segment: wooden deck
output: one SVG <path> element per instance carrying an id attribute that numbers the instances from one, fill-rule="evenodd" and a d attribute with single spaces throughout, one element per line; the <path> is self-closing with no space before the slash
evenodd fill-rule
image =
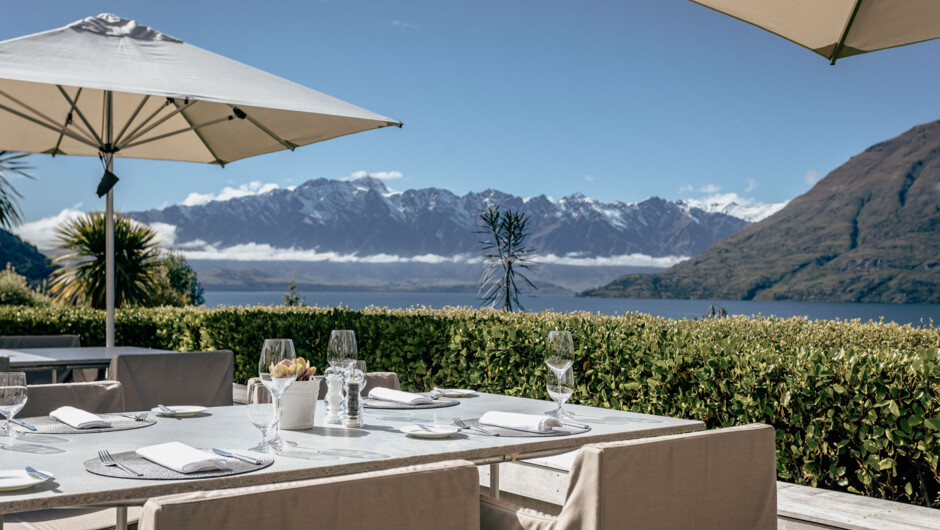
<path id="1" fill-rule="evenodd" d="M 940 530 L 940 510 L 877 499 L 851 494 L 778 482 L 777 495 L 778 530 L 834 529 L 857 530 Z M 547 513 L 558 514 L 564 501 L 569 470 L 574 458 L 574 452 L 562 455 L 500 465 L 500 496 L 508 501 Z M 480 469 L 482 490 L 486 493 L 489 482 L 489 469 L 484 465 Z"/>

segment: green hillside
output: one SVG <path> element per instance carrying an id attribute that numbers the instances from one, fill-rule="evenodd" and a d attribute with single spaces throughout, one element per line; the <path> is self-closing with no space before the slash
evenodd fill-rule
<path id="1" fill-rule="evenodd" d="M 46 256 L 40 253 L 34 245 L 25 242 L 17 236 L 5 230 L 0 229 L 0 269 L 5 268 L 7 263 L 12 264 L 18 273 L 25 276 L 30 283 L 37 284 L 48 278 L 54 268 Z"/>
<path id="2" fill-rule="evenodd" d="M 940 303 L 940 121 L 918 126 L 894 139 L 875 145 L 849 160 L 776 214 L 710 246 L 706 251 L 659 274 L 630 274 L 582 295 L 592 296 L 651 298 L 835 301 L 905 303 Z"/>

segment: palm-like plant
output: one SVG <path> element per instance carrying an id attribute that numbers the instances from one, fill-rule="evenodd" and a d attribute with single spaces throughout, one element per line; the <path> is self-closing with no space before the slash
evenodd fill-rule
<path id="1" fill-rule="evenodd" d="M 526 229 L 528 218 L 524 213 L 508 210 L 501 213 L 497 205 L 483 212 L 480 217 L 483 227 L 478 233 L 485 235 L 486 239 L 481 241 L 487 266 L 482 278 L 479 292 L 480 298 L 486 306 L 494 307 L 500 304 L 505 311 L 524 310 L 518 299 L 519 289 L 517 278 L 532 288 L 538 288 L 529 280 L 524 271 L 534 272 L 536 270 L 532 261 L 535 257 L 532 251 L 525 246 L 525 240 L 529 235 Z"/>
<path id="2" fill-rule="evenodd" d="M 22 196 L 13 186 L 7 176 L 18 175 L 27 178 L 34 178 L 26 172 L 35 168 L 28 165 L 23 159 L 29 153 L 18 153 L 0 150 L 0 226 L 8 228 L 21 223 L 21 211 L 18 204 L 18 200 Z"/>
<path id="3" fill-rule="evenodd" d="M 52 262 L 60 268 L 53 273 L 50 290 L 55 300 L 66 303 L 104 309 L 106 305 L 106 280 L 105 275 L 106 261 L 105 240 L 106 218 L 104 213 L 95 211 L 67 223 L 56 230 L 59 243 L 56 250 L 61 254 Z M 114 223 L 115 307 L 128 307 L 147 303 L 155 289 L 155 273 L 160 263 L 159 247 L 155 240 L 156 233 L 149 227 L 117 214 Z"/>

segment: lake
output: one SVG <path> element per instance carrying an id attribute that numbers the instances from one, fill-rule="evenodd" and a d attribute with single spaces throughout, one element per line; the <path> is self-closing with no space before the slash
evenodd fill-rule
<path id="1" fill-rule="evenodd" d="M 878 304 L 775 301 L 681 300 L 603 298 L 579 298 L 569 294 L 524 295 L 519 299 L 526 310 L 537 312 L 547 310 L 560 312 L 585 311 L 609 315 L 638 312 L 674 319 L 701 317 L 711 304 L 719 305 L 732 315 L 757 315 L 782 317 L 805 316 L 810 319 L 879 321 L 882 317 L 885 322 L 895 322 L 899 324 L 929 325 L 932 318 L 934 327 L 940 325 L 940 304 Z M 326 307 L 341 305 L 359 310 L 370 305 L 394 308 L 425 306 L 436 308 L 448 306 L 480 307 L 475 294 L 466 293 L 358 292 L 300 292 L 308 305 Z M 206 307 L 250 305 L 283 305 L 283 292 L 214 291 L 204 293 Z"/>

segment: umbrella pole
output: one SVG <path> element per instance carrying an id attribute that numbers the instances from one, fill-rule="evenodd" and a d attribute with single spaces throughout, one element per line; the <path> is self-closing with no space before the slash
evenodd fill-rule
<path id="1" fill-rule="evenodd" d="M 113 188 L 108 190 L 106 200 L 106 238 L 105 242 L 106 248 L 106 347 L 115 347 L 115 340 L 114 320 L 115 314 L 115 300 L 114 295 L 115 283 L 114 234 Z M 113 130 L 112 93 L 108 90 L 106 97 L 105 139 L 107 148 L 104 153 L 107 171 L 113 172 Z"/>

